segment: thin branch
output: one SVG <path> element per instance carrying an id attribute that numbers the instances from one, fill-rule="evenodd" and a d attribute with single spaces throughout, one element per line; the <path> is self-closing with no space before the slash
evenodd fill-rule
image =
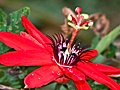
<path id="1" fill-rule="evenodd" d="M 18 89 L 13 88 L 3 85 L 0 84 L 0 89 L 3 90 L 20 90 Z"/>
<path id="2" fill-rule="evenodd" d="M 120 64 L 120 61 L 116 59 L 112 58 L 111 60 L 115 62 Z"/>

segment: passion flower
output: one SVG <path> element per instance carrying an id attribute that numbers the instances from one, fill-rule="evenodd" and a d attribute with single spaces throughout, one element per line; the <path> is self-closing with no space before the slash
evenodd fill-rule
<path id="1" fill-rule="evenodd" d="M 7 32 L 0 32 L 0 40 L 4 43 L 10 47 L 15 49 L 17 51 L 8 52 L 1 55 L 0 56 L 0 63 L 6 66 L 38 66 L 42 65 L 42 66 L 32 72 L 28 75 L 26 76 L 24 81 L 27 86 L 31 88 L 40 87 L 54 81 L 58 83 L 66 83 L 70 80 L 72 79 L 76 86 L 77 90 L 91 90 L 90 86 L 89 85 L 86 80 L 88 77 L 94 80 L 107 86 L 113 90 L 120 90 L 120 85 L 107 75 L 116 76 L 120 74 L 120 69 L 115 68 L 110 66 L 94 63 L 90 62 L 89 60 L 93 58 L 98 54 L 97 50 L 85 50 L 88 46 L 80 47 L 80 43 L 76 45 L 76 42 L 72 43 L 77 33 L 75 33 L 71 36 L 74 38 L 68 39 L 64 39 L 63 35 L 59 33 L 60 34 L 56 34 L 52 37 L 43 35 L 39 30 L 35 28 L 32 24 L 26 17 L 22 16 L 22 23 L 25 28 L 29 34 L 23 32 L 19 35 L 13 33 Z M 80 30 L 79 28 L 75 31 Z"/>

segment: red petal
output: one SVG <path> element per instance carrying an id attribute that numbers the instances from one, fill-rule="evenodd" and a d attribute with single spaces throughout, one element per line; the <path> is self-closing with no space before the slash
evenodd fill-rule
<path id="1" fill-rule="evenodd" d="M 52 81 L 56 79 L 62 75 L 63 75 L 63 73 L 57 65 L 52 66 L 50 65 L 48 66 L 43 66 L 37 69 L 28 75 L 25 79 L 25 81 L 24 81 L 27 86 L 31 88 L 40 87 L 47 84 Z"/>
<path id="2" fill-rule="evenodd" d="M 97 69 L 107 75 L 115 75 L 120 74 L 120 69 L 114 67 L 101 64 L 100 64 L 89 62 L 89 63 L 92 67 Z"/>
<path id="3" fill-rule="evenodd" d="M 63 68 L 64 74 L 68 77 L 72 79 L 74 81 L 80 81 L 85 80 L 85 75 L 80 71 L 75 68 Z"/>
<path id="4" fill-rule="evenodd" d="M 83 80 L 85 81 L 82 81 L 74 82 L 76 86 L 77 90 L 91 90 L 91 88 L 87 82 L 88 81 Z"/>
<path id="5" fill-rule="evenodd" d="M 1 41 L 10 47 L 15 49 L 18 50 L 30 50 L 37 49 L 41 49 L 41 47 L 42 46 L 38 45 L 32 41 L 26 38 L 24 38 L 19 35 L 13 33 L 7 32 L 0 32 L 0 41 Z"/>
<path id="6" fill-rule="evenodd" d="M 78 62 L 77 65 L 78 63 L 78 67 L 77 68 L 83 72 L 85 74 L 99 83 L 101 83 L 107 86 L 113 90 L 120 90 L 120 85 L 112 79 L 103 73 L 98 70 L 99 69 L 94 68 L 90 65 L 88 64 L 90 63 L 82 62 Z"/>
<path id="7" fill-rule="evenodd" d="M 68 77 L 73 80 L 77 88 L 77 90 L 91 90 L 90 86 L 88 84 L 85 80 L 85 75 L 80 71 L 75 68 L 63 68 L 64 74 Z"/>
<path id="8" fill-rule="evenodd" d="M 34 38 L 30 35 L 25 32 L 22 32 L 21 30 L 20 35 L 21 36 L 28 39 L 32 41 L 38 45 L 44 48 L 45 47 Z"/>
<path id="9" fill-rule="evenodd" d="M 81 60 L 89 60 L 95 57 L 98 53 L 98 51 L 96 50 L 92 50 L 90 51 L 89 51 L 85 53 L 83 53 L 80 57 Z"/>
<path id="10" fill-rule="evenodd" d="M 25 28 L 29 34 L 33 37 L 40 43 L 45 47 L 46 47 L 47 50 L 51 52 L 53 51 L 52 47 L 48 44 L 52 44 L 52 41 L 39 31 L 25 16 L 22 16 L 21 19 L 22 19 L 22 23 Z"/>
<path id="11" fill-rule="evenodd" d="M 0 63 L 7 66 L 35 66 L 38 65 L 36 66 L 41 65 L 56 64 L 52 61 L 52 57 L 51 54 L 50 54 L 46 51 L 42 49 L 41 50 L 37 51 L 39 50 L 34 50 L 20 51 L 16 51 L 10 52 L 0 55 Z"/>
<path id="12" fill-rule="evenodd" d="M 22 16 L 21 19 L 22 19 L 22 23 L 25 28 L 30 35 L 34 37 L 34 38 L 40 42 L 44 43 L 48 43 L 52 44 L 51 40 L 48 38 L 37 29 L 25 16 Z"/>

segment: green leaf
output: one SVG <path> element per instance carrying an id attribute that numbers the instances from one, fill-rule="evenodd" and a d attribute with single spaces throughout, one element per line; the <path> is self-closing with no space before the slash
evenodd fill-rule
<path id="1" fill-rule="evenodd" d="M 25 17 L 29 17 L 28 16 L 30 12 L 30 9 L 27 7 L 23 8 L 22 9 L 17 11 L 10 14 L 11 19 L 10 22 L 11 22 L 9 26 L 8 25 L 8 30 L 7 31 L 15 33 L 19 33 L 19 32 L 24 30 L 24 28 L 22 24 L 21 17 L 23 14 Z"/>
<path id="2" fill-rule="evenodd" d="M 112 44 L 110 44 L 110 49 L 108 51 L 107 55 L 105 56 L 110 57 L 115 57 L 116 55 L 115 56 L 117 48 L 117 47 Z"/>
<path id="3" fill-rule="evenodd" d="M 0 73 L 0 83 L 4 85 L 10 86 L 14 88 L 21 88 L 20 81 L 20 79 L 18 78 L 16 78 L 12 75 L 8 74 L 8 68 L 5 69 L 0 71 L 1 75 Z"/>
<path id="4" fill-rule="evenodd" d="M 5 82 L 7 79 L 7 75 L 4 75 L 4 76 L 0 78 L 0 83 Z"/>
<path id="5" fill-rule="evenodd" d="M 104 63 L 106 59 L 105 56 L 104 56 L 100 54 L 91 62 L 103 64 Z"/>
<path id="6" fill-rule="evenodd" d="M 69 90 L 77 90 L 77 89 L 73 81 L 71 80 L 67 83 L 68 89 Z M 61 88 L 61 90 L 62 90 L 62 89 Z"/>
<path id="7" fill-rule="evenodd" d="M 11 85 L 12 88 L 21 88 L 21 85 Z"/>
<path id="8" fill-rule="evenodd" d="M 120 26 L 117 27 L 113 30 L 107 35 L 100 40 L 95 49 L 99 52 L 97 53 L 100 53 L 106 49 L 113 41 L 118 35 L 120 30 Z"/>
<path id="9" fill-rule="evenodd" d="M 7 16 L 2 10 L 1 8 L 0 10 L 0 26 L 3 25 L 4 27 L 4 23 L 6 26 L 6 20 Z M 0 29 L 2 28 L 1 26 Z"/>
<path id="10" fill-rule="evenodd" d="M 55 87 L 55 90 L 60 90 L 60 89 L 62 85 L 62 84 L 57 83 Z"/>
<path id="11" fill-rule="evenodd" d="M 94 80 L 94 84 L 97 85 L 102 85 L 102 84 L 95 81 Z"/>
<path id="12" fill-rule="evenodd" d="M 20 79 L 24 79 L 27 74 L 27 70 L 23 70 L 25 71 L 21 71 L 18 76 Z"/>
<path id="13" fill-rule="evenodd" d="M 25 17 L 29 17 L 28 16 L 30 12 L 30 9 L 27 7 L 25 7 L 17 11 L 10 14 L 10 25 L 7 25 L 7 21 L 6 20 L 7 16 L 0 8 L 0 32 L 4 31 L 5 32 L 10 32 L 19 34 L 21 30 L 22 32 L 24 29 L 24 27 L 22 25 L 21 16 L 24 15 Z M 10 48 L 1 42 L 0 43 L 0 54 L 7 52 L 9 49 L 10 51 Z"/>
<path id="14" fill-rule="evenodd" d="M 111 50 L 107 50 L 106 52 L 106 56 L 109 57 L 114 57 L 115 55 L 115 51 L 114 51 L 110 49 Z"/>
<path id="15" fill-rule="evenodd" d="M 4 73 L 1 69 L 0 72 L 0 78 L 4 76 Z"/>
<path id="16" fill-rule="evenodd" d="M 115 57 L 116 55 L 116 53 L 117 47 L 112 44 L 110 44 L 109 47 L 109 49 L 103 51 L 102 54 L 107 56 L 108 57 Z"/>
<path id="17" fill-rule="evenodd" d="M 93 38 L 92 43 L 91 49 L 95 49 L 95 48 L 97 45 L 99 41 L 100 35 L 99 33 L 98 35 L 97 35 Z"/>

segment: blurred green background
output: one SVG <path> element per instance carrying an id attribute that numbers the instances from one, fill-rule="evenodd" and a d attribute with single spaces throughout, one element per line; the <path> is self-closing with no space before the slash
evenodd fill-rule
<path id="1" fill-rule="evenodd" d="M 66 6 L 70 8 L 74 11 L 74 9 L 78 6 L 80 6 L 82 9 L 82 13 L 94 14 L 95 13 L 104 13 L 110 21 L 110 30 L 114 29 L 114 28 L 120 24 L 120 0 L 0 0 L 0 7 L 7 15 L 12 12 L 22 8 L 26 6 L 30 8 L 30 13 L 29 20 L 40 30 L 45 34 L 52 34 L 56 32 L 60 32 L 61 30 L 60 26 L 64 24 L 64 16 L 63 16 L 61 11 L 64 6 Z M 78 35 L 80 41 L 84 41 L 84 44 L 91 44 L 91 42 L 94 36 L 95 36 L 93 32 L 90 30 L 88 31 L 81 31 L 81 33 L 79 33 L 79 37 Z M 9 25 L 9 16 L 7 19 Z"/>
<path id="2" fill-rule="evenodd" d="M 120 0 L 0 0 L 0 8 L 6 13 L 8 17 L 7 19 L 8 25 L 10 22 L 10 18 L 9 14 L 22 8 L 27 6 L 28 7 L 30 8 L 30 12 L 29 19 L 37 28 L 45 34 L 51 35 L 58 32 L 62 32 L 60 26 L 64 24 L 64 17 L 62 14 L 62 8 L 66 6 L 70 8 L 74 11 L 74 9 L 78 6 L 82 8 L 82 13 L 87 13 L 91 15 L 92 14 L 97 13 L 101 13 L 105 14 L 110 21 L 110 30 L 114 29 L 116 27 L 120 24 Z M 86 31 L 82 30 L 77 37 L 78 39 L 79 37 L 79 41 L 83 41 L 85 43 L 83 44 L 88 44 L 90 45 L 92 41 L 95 36 L 94 32 L 91 30 Z M 19 74 L 20 79 L 22 78 L 20 85 L 23 87 L 24 86 L 23 81 L 24 77 L 34 69 L 39 68 L 37 67 L 28 67 L 27 70 L 23 68 L 25 68 L 26 67 L 21 67 L 19 68 L 23 71 Z M 118 64 L 117 61 L 114 65 L 113 61 L 105 64 L 112 64 L 113 66 L 120 67 L 120 61 Z M 98 57 L 97 60 L 102 62 L 102 60 L 105 61 L 105 57 L 103 57 L 102 55 Z M 51 90 L 55 87 L 56 83 L 52 83 L 52 87 L 49 88 L 49 89 L 51 88 Z M 9 76 L 5 76 L 8 77 L 12 80 L 9 82 L 13 82 L 14 78 Z M 3 68 L 4 69 L 6 70 L 10 67 L 6 67 L 2 66 Z M 69 82 L 68 84 L 72 85 L 74 87 L 73 82 Z M 91 81 L 89 81 L 89 82 L 92 86 Z M 108 88 L 106 89 L 101 89 L 104 90 L 108 90 Z M 44 87 L 44 90 L 46 90 L 46 87 Z M 2 75 L 1 77 L 5 75 L 0 74 Z M 119 82 L 120 84 L 120 80 L 118 80 Z M 71 89 L 73 89 L 74 90 L 72 86 Z M 47 89 L 49 86 L 48 84 Z M 1 72 L 0 73 L 4 73 L 3 74 L 5 73 Z M 15 85 L 14 88 L 16 88 Z M 73 83 L 71 84 L 69 83 Z M 101 85 L 100 87 L 102 87 Z M 41 90 L 43 90 L 42 88 Z M 62 88 L 61 90 L 63 90 Z M 94 90 L 96 90 L 95 88 Z M 19 82 L 18 83 L 19 85 Z"/>

